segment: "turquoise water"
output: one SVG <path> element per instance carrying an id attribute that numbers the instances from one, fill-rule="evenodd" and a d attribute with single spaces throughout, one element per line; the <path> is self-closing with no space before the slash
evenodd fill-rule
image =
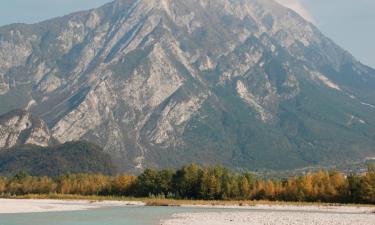
<path id="1" fill-rule="evenodd" d="M 262 212 L 271 210 L 243 209 L 223 209 L 201 208 L 168 207 L 167 207 L 128 206 L 126 207 L 117 207 L 96 209 L 83 211 L 63 212 L 34 213 L 14 214 L 0 214 L 0 225 L 159 225 L 162 220 L 167 219 L 176 213 L 212 212 L 251 211 L 258 211 Z M 299 211 L 302 213 L 313 213 L 315 212 L 310 210 L 308 211 Z M 292 212 L 288 210 L 281 211 L 286 212 Z M 345 213 L 336 213 L 340 215 Z"/>
<path id="2" fill-rule="evenodd" d="M 222 211 L 217 209 L 205 209 L 174 207 L 116 207 L 112 208 L 104 208 L 84 211 L 64 212 L 33 213 L 21 214 L 0 214 L 0 225 L 159 225 L 161 220 L 168 218 L 175 213 L 194 212 L 199 212 Z"/>

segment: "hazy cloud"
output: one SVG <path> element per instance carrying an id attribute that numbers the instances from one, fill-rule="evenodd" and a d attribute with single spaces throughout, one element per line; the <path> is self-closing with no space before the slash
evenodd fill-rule
<path id="1" fill-rule="evenodd" d="M 301 4 L 300 0 L 275 0 L 279 3 L 295 11 L 302 16 L 302 17 L 311 22 L 314 22 L 314 20 L 313 18 L 307 9 Z"/>

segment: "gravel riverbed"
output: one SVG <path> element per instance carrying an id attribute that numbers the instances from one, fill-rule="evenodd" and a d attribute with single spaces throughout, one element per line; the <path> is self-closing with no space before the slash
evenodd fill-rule
<path id="1" fill-rule="evenodd" d="M 249 211 L 213 213 L 188 213 L 176 214 L 171 218 L 161 223 L 161 225 L 375 225 L 375 214 L 369 212 L 364 213 L 361 211 L 357 212 L 333 212 L 329 210 L 326 212 L 322 211 L 318 212 L 294 211 L 276 211 L 268 210 L 258 211 L 251 210 Z M 354 207 L 352 211 L 356 211 Z"/>

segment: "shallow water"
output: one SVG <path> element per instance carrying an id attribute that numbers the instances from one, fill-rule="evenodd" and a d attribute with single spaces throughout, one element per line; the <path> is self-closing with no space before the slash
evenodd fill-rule
<path id="1" fill-rule="evenodd" d="M 194 213 L 217 212 L 256 212 L 260 213 L 269 212 L 267 213 L 274 212 L 273 210 L 251 209 L 231 209 L 207 208 L 175 207 L 158 207 L 136 206 L 127 206 L 123 207 L 116 207 L 93 209 L 83 211 L 61 212 L 33 213 L 11 214 L 0 214 L 0 225 L 160 225 L 162 220 L 170 218 L 173 214 L 180 213 Z M 322 214 L 348 214 L 353 216 L 359 213 L 319 212 Z M 305 211 L 303 210 L 298 212 L 301 214 L 306 213 L 311 214 L 319 213 L 312 210 Z M 278 210 L 279 213 L 288 212 L 295 212 L 288 210 Z"/>
<path id="2" fill-rule="evenodd" d="M 159 225 L 161 220 L 166 219 L 176 213 L 197 212 L 214 212 L 227 211 L 229 210 L 205 209 L 174 207 L 137 207 L 131 206 L 129 207 L 121 207 L 105 208 L 82 211 L 66 212 L 31 213 L 19 214 L 0 214 L 0 225 Z"/>

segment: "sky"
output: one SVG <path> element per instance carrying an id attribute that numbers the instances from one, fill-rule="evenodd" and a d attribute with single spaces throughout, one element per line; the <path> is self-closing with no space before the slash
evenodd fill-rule
<path id="1" fill-rule="evenodd" d="M 365 64 L 375 68 L 375 0 L 276 0 L 296 11 L 302 16 L 316 25 L 323 33 L 352 54 L 360 61 Z"/>
<path id="2" fill-rule="evenodd" d="M 327 36 L 354 55 L 360 61 L 375 68 L 375 0 L 276 0 L 285 5 L 293 9 L 305 18 L 313 23 Z M 25 23 L 34 23 L 73 12 L 97 7 L 111 0 L 0 0 L 0 26 L 12 23 L 20 22 Z"/>

